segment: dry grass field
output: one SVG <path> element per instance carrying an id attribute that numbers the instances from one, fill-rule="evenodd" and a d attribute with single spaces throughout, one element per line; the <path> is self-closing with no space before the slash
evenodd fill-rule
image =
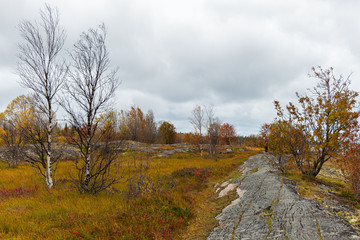
<path id="1" fill-rule="evenodd" d="M 17 168 L 12 169 L 0 162 L 0 239 L 203 239 L 215 224 L 214 217 L 217 212 L 221 211 L 221 207 L 231 200 L 231 196 L 220 200 L 216 198 L 213 186 L 216 182 L 227 178 L 234 174 L 238 174 L 237 167 L 256 151 L 246 151 L 237 153 L 224 154 L 217 160 L 204 157 L 200 157 L 198 153 L 179 153 L 166 157 L 147 156 L 137 152 L 131 152 L 124 154 L 120 157 L 122 174 L 123 178 L 119 182 L 108 189 L 96 195 L 80 194 L 72 184 L 72 179 L 75 174 L 73 161 L 61 161 L 56 172 L 57 183 L 54 189 L 47 189 L 41 176 L 32 168 L 25 163 L 21 163 Z"/>

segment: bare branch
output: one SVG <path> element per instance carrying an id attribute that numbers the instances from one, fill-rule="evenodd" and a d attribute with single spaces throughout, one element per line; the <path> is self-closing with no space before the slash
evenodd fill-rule
<path id="1" fill-rule="evenodd" d="M 90 29 L 86 32 L 82 33 L 79 40 L 74 44 L 73 51 L 70 55 L 72 62 L 71 68 L 69 74 L 70 79 L 65 85 L 65 96 L 62 100 L 61 104 L 68 114 L 70 118 L 70 123 L 74 128 L 77 134 L 74 138 L 74 142 L 81 153 L 81 161 L 77 162 L 79 171 L 77 181 L 79 190 L 82 191 L 93 193 L 103 190 L 115 182 L 116 178 L 112 177 L 110 173 L 110 168 L 114 163 L 117 153 L 109 141 L 115 139 L 111 137 L 104 142 L 100 143 L 102 132 L 99 128 L 99 118 L 97 118 L 109 105 L 120 82 L 116 76 L 117 69 L 110 69 L 110 63 L 109 54 L 105 45 L 106 35 L 106 28 L 103 23 L 96 29 Z"/>
<path id="2" fill-rule="evenodd" d="M 21 85 L 32 90 L 36 95 L 38 108 L 46 117 L 44 124 L 46 136 L 46 146 L 44 145 L 43 151 L 45 151 L 47 160 L 46 167 L 46 180 L 48 187 L 52 187 L 54 183 L 53 178 L 53 172 L 51 168 L 52 162 L 51 156 L 52 154 L 52 134 L 55 123 L 55 116 L 54 105 L 56 101 L 55 97 L 61 88 L 67 76 L 68 68 L 65 62 L 58 60 L 60 51 L 63 48 L 66 36 L 65 32 L 59 25 L 59 15 L 57 9 L 53 8 L 46 4 L 45 9 L 40 12 L 41 19 L 40 23 L 27 21 L 20 22 L 18 28 L 24 41 L 19 44 L 19 48 L 17 72 L 21 79 Z"/>

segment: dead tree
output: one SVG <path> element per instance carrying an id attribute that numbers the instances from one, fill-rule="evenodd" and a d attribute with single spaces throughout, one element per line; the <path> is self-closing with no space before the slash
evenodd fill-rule
<path id="1" fill-rule="evenodd" d="M 55 110 L 54 106 L 56 103 L 55 98 L 61 87 L 66 77 L 67 69 L 65 62 L 58 60 L 60 51 L 63 47 L 65 39 L 65 31 L 59 25 L 59 18 L 58 11 L 46 4 L 45 9 L 40 12 L 41 19 L 41 23 L 26 21 L 19 23 L 19 30 L 24 41 L 19 44 L 19 52 L 18 56 L 19 62 L 17 72 L 21 79 L 21 85 L 30 89 L 38 96 L 37 102 L 38 108 L 46 117 L 45 126 L 46 142 L 42 154 L 46 154 L 46 163 L 43 167 L 46 183 L 49 188 L 53 187 L 54 183 L 52 165 L 52 136 L 55 123 Z"/>
<path id="2" fill-rule="evenodd" d="M 204 127 L 204 111 L 201 106 L 197 105 L 193 108 L 192 115 L 190 118 L 190 122 L 193 126 L 196 134 L 198 138 L 197 141 L 198 148 L 201 154 L 201 156 L 203 155 L 202 146 L 202 139 L 203 141 L 202 131 Z"/>
<path id="3" fill-rule="evenodd" d="M 205 110 L 207 119 L 206 123 L 208 136 L 209 148 L 209 153 L 210 157 L 214 157 L 217 158 L 217 146 L 219 142 L 220 130 L 220 126 L 221 124 L 219 119 L 215 117 L 215 114 L 213 105 L 207 105 L 209 106 L 205 106 Z"/>
<path id="4" fill-rule="evenodd" d="M 104 23 L 96 29 L 90 29 L 82 34 L 79 41 L 74 44 L 73 51 L 70 55 L 72 60 L 69 73 L 69 80 L 65 85 L 65 97 L 62 102 L 63 106 L 70 118 L 70 123 L 76 131 L 73 141 L 80 152 L 81 158 L 76 163 L 78 171 L 77 185 L 80 192 L 96 193 L 105 189 L 116 181 L 116 177 L 111 174 L 111 168 L 115 162 L 116 156 L 116 149 L 113 145 L 111 134 L 108 134 L 108 138 L 102 142 L 104 131 L 99 130 L 99 118 L 97 118 L 109 105 L 110 101 L 114 97 L 115 91 L 119 84 L 119 81 L 116 76 L 117 69 L 111 71 L 109 55 L 105 44 L 106 36 L 106 29 Z"/>

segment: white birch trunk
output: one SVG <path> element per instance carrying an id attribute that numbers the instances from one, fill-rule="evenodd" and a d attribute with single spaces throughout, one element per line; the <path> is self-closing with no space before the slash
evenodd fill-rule
<path id="1" fill-rule="evenodd" d="M 88 189 L 88 187 L 90 180 L 90 172 L 91 156 L 91 147 L 89 147 L 88 152 L 86 157 L 85 168 L 84 184 L 86 189 Z M 88 138 L 88 142 L 90 141 Z"/>
<path id="2" fill-rule="evenodd" d="M 54 184 L 53 182 L 52 169 L 51 154 L 49 151 L 49 154 L 47 156 L 47 170 L 46 168 L 47 173 L 46 177 L 47 177 L 46 181 L 49 188 L 52 188 Z"/>
<path id="3" fill-rule="evenodd" d="M 48 130 L 47 128 L 48 134 L 48 142 L 47 157 L 46 162 L 47 160 L 46 167 L 46 182 L 48 187 L 51 188 L 53 187 L 54 183 L 53 184 L 52 168 L 52 164 L 51 160 L 52 150 L 51 146 L 52 142 L 52 129 L 53 115 L 54 115 L 52 110 L 50 107 L 49 111 L 49 115 Z"/>
<path id="4" fill-rule="evenodd" d="M 89 154 L 86 160 L 85 169 L 85 175 L 84 182 L 87 189 L 89 184 L 90 178 L 90 154 Z"/>

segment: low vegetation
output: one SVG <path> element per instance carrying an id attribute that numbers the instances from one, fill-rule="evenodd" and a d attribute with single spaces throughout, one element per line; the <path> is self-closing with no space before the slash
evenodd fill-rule
<path id="1" fill-rule="evenodd" d="M 121 155 L 123 170 L 122 181 L 97 194 L 82 194 L 75 190 L 72 176 L 77 171 L 73 168 L 74 162 L 70 160 L 59 162 L 57 168 L 57 181 L 55 187 L 51 189 L 47 188 L 38 174 L 30 166 L 23 162 L 19 163 L 18 168 L 9 168 L 5 163 L 1 163 L 0 190 L 0 239 L 7 239 L 153 239 L 203 239 L 209 232 L 216 222 L 214 217 L 232 198 L 217 199 L 213 188 L 214 184 L 237 171 L 237 167 L 255 151 L 245 151 L 240 153 L 222 154 L 217 161 L 198 154 L 189 152 L 175 154 L 167 157 L 158 157 L 139 152 L 126 152 Z"/>

